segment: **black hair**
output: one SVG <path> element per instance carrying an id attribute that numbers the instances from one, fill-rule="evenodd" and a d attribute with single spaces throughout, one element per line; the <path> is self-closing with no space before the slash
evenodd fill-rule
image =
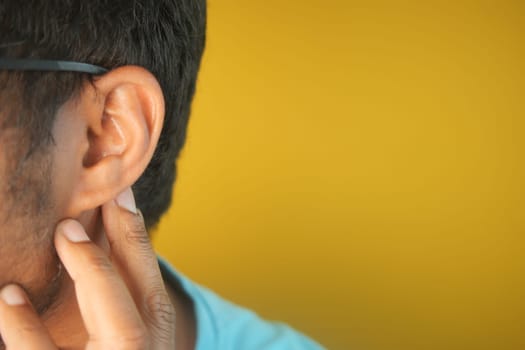
<path id="1" fill-rule="evenodd" d="M 138 207 L 142 212 L 148 228 L 154 227 L 171 203 L 172 189 L 176 174 L 176 159 L 184 144 L 191 104 L 205 41 L 206 17 L 206 0 L 28 0 L 0 0 L 0 56 L 18 58 L 59 59 L 89 63 L 111 69 L 125 65 L 139 65 L 149 70 L 159 81 L 166 102 L 165 119 L 158 146 L 148 167 L 133 187 Z M 63 72 L 10 72 L 0 72 L 2 94 L 10 99 L 16 98 L 17 111 L 10 114 L 17 117 L 3 120 L 1 127 L 15 127 L 26 131 L 26 153 L 21 159 L 26 161 L 54 143 L 51 132 L 56 113 L 62 104 L 79 93 L 83 83 L 93 78 L 87 74 Z M 4 95 L 4 90 L 11 91 Z"/>

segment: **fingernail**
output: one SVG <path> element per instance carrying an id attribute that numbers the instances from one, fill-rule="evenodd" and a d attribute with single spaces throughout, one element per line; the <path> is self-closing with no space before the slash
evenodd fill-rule
<path id="1" fill-rule="evenodd" d="M 131 187 L 129 187 L 124 191 L 117 196 L 116 199 L 117 204 L 122 208 L 136 215 L 137 214 L 137 210 L 133 193 Z"/>
<path id="2" fill-rule="evenodd" d="M 84 229 L 79 222 L 73 220 L 69 220 L 64 222 L 61 227 L 61 231 L 66 238 L 70 241 L 75 243 L 80 242 L 85 242 L 90 240 Z"/>
<path id="3" fill-rule="evenodd" d="M 4 287 L 0 293 L 0 295 L 2 299 L 6 304 L 11 305 L 22 305 L 26 303 L 26 298 L 25 300 L 24 294 L 21 288 L 16 285 L 9 285 L 5 287 Z"/>

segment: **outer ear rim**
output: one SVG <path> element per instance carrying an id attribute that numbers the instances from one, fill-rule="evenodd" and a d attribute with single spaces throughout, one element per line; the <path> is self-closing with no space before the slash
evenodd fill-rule
<path id="1" fill-rule="evenodd" d="M 108 98 L 122 87 L 126 86 L 126 90 L 133 86 L 134 96 L 142 113 L 131 124 L 136 123 L 131 128 L 135 130 L 133 135 L 128 142 L 144 141 L 145 146 L 143 151 L 137 151 L 137 145 L 127 145 L 121 155 L 107 155 L 87 168 L 82 164 L 79 177 L 71 196 L 67 212 L 69 217 L 76 217 L 85 211 L 96 208 L 111 200 L 128 187 L 132 186 L 145 171 L 153 156 L 161 136 L 164 123 L 165 104 L 163 92 L 157 79 L 147 69 L 137 66 L 121 66 L 96 79 L 91 85 L 92 92 L 87 94 L 96 96 L 95 104 L 102 104 L 100 114 L 95 116 L 89 116 L 86 122 L 86 130 L 101 122 L 108 107 Z M 93 129 L 98 132 L 102 132 L 96 125 Z M 135 154 L 128 153 L 133 146 Z M 137 129 L 142 130 L 143 137 L 137 135 L 141 132 Z M 121 116 L 124 123 L 127 117 Z M 129 135 L 130 130 L 123 130 Z M 135 125 L 141 123 L 143 127 Z"/>

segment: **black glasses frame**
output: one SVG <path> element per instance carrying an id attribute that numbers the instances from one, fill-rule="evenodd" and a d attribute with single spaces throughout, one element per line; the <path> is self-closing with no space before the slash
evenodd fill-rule
<path id="1" fill-rule="evenodd" d="M 29 59 L 10 58 L 0 57 L 0 70 L 9 70 L 32 71 L 53 71 L 76 72 L 98 75 L 103 74 L 108 72 L 108 69 L 98 66 L 90 64 L 72 61 L 51 60 Z"/>

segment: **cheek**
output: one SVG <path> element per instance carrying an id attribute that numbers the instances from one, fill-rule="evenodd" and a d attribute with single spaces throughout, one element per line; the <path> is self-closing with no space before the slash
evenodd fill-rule
<path id="1" fill-rule="evenodd" d="M 57 260 L 53 245 L 54 213 L 51 203 L 50 182 L 51 162 L 44 157 L 29 158 L 24 164 L 15 156 L 16 150 L 12 152 L 6 152 L 10 146 L 16 145 L 11 139 L 6 141 L 6 134 L 2 133 L 0 140 L 0 286 L 9 283 L 17 283 L 21 285 L 34 295 L 45 295 L 50 280 L 52 280 L 57 272 Z"/>
<path id="2" fill-rule="evenodd" d="M 18 217 L 11 217 L 8 224 L 3 225 L 0 235 L 0 286 L 9 283 L 17 283 L 25 287 L 27 291 L 34 295 L 44 295 L 50 281 L 54 279 L 58 271 L 58 262 L 53 245 L 53 230 L 47 227 L 52 227 L 51 223 L 45 222 L 39 218 L 33 219 Z"/>
<path id="3" fill-rule="evenodd" d="M 27 217 L 11 217 L 8 224 L 3 225 L 0 235 L 0 286 L 10 283 L 16 283 L 25 289 L 35 309 L 40 312 L 46 311 L 55 300 L 61 287 L 61 268 L 53 244 L 54 220 L 48 217 L 41 216 Z"/>
<path id="4" fill-rule="evenodd" d="M 18 156 L 21 147 L 15 140 L 19 138 L 19 133 L 17 133 L 12 129 L 0 130 L 0 223 L 5 221 L 8 213 L 8 209 L 11 205 L 13 200 L 13 195 L 10 195 L 11 190 L 9 189 L 13 186 L 13 182 L 17 180 L 14 175 L 19 157 Z"/>
<path id="5" fill-rule="evenodd" d="M 19 217 L 27 217 L 34 220 L 49 213 L 49 191 L 51 179 L 51 156 L 42 147 L 29 155 L 27 145 L 28 134 L 24 130 L 10 128 L 0 132 L 0 225 Z"/>

